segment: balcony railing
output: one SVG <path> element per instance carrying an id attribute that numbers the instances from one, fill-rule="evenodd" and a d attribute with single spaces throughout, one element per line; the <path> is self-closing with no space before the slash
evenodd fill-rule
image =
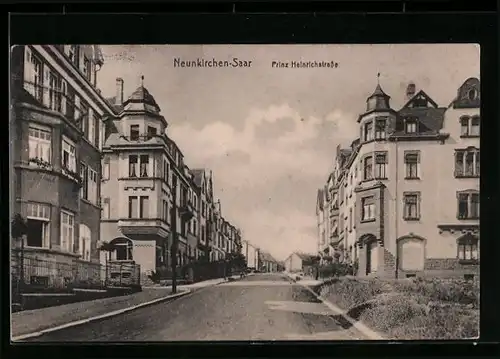
<path id="1" fill-rule="evenodd" d="M 154 138 L 161 138 L 164 136 L 157 134 L 140 134 L 142 135 L 138 135 L 124 136 L 126 135 L 120 136 L 130 142 L 147 142 Z"/>

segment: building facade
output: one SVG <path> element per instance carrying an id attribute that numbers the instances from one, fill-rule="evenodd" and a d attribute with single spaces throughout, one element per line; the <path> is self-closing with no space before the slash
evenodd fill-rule
<path id="1" fill-rule="evenodd" d="M 90 45 L 26 45 L 12 48 L 12 99 L 10 133 L 12 146 L 11 153 L 13 172 L 11 196 L 11 212 L 20 214 L 27 220 L 28 232 L 24 242 L 25 255 L 33 254 L 39 259 L 55 263 L 99 263 L 99 252 L 97 244 L 100 238 L 101 194 L 101 160 L 100 151 L 103 145 L 104 129 L 107 118 L 113 115 L 113 109 L 101 95 L 98 86 L 98 72 L 104 62 L 99 46 Z M 57 276 L 61 281 L 66 274 Z M 28 281 L 44 279 L 27 278 Z"/>
<path id="2" fill-rule="evenodd" d="M 258 248 L 256 247 L 246 240 L 245 239 L 242 243 L 242 251 L 241 253 L 245 256 L 247 264 L 247 268 L 252 269 L 257 269 L 259 268 L 258 261 Z"/>
<path id="3" fill-rule="evenodd" d="M 177 245 L 175 257 L 177 274 L 188 279 L 193 277 L 192 263 L 208 259 L 212 261 L 223 259 L 229 250 L 228 238 L 230 231 L 220 212 L 220 201 L 216 202 L 218 210 L 214 211 L 212 173 L 208 174 L 205 169 L 190 169 L 184 161 L 182 151 L 167 134 L 168 123 L 160 113 L 160 109 L 154 98 L 142 84 L 124 101 L 123 79 L 117 79 L 117 95 L 107 101 L 112 102 L 116 117 L 107 123 L 103 153 L 103 173 L 102 196 L 103 210 L 101 240 L 114 244 L 117 249 L 111 253 L 111 261 L 140 263 L 143 280 L 152 272 L 163 271 L 167 274 L 172 265 L 172 255 L 173 233 L 177 233 Z M 226 239 L 217 243 L 214 238 Z M 105 252 L 100 260 L 105 261 Z"/>
<path id="4" fill-rule="evenodd" d="M 375 275 L 401 278 L 420 275 L 441 276 L 478 276 L 479 252 L 479 179 L 480 83 L 477 78 L 469 78 L 460 87 L 454 100 L 447 107 L 440 106 L 422 90 L 417 91 L 415 84 L 409 84 L 406 93 L 406 104 L 397 111 L 390 107 L 390 98 L 378 84 L 375 91 L 367 100 L 366 111 L 359 116 L 360 137 L 354 140 L 348 149 L 338 148 L 334 167 L 325 186 L 318 191 L 317 211 L 319 228 L 329 235 L 328 241 L 319 234 L 318 246 L 324 261 L 357 262 L 359 276 Z M 328 231 L 326 223 L 331 224 Z"/>

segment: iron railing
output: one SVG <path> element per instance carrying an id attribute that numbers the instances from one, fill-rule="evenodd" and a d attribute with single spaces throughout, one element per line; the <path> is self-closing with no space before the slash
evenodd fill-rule
<path id="1" fill-rule="evenodd" d="M 65 262 L 44 258 L 40 258 L 30 253 L 22 255 L 20 251 L 13 251 L 11 259 L 11 267 L 12 287 L 14 292 L 21 290 L 28 291 L 42 291 L 47 290 L 51 291 L 64 290 L 69 290 L 73 288 L 98 289 L 104 289 L 110 286 L 122 286 L 124 287 L 140 285 L 140 265 L 129 262 L 122 263 L 113 261 L 108 263 L 107 265 L 70 258 Z"/>

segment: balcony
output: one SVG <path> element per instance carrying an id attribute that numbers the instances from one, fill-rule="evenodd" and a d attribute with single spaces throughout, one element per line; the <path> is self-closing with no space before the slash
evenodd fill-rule
<path id="1" fill-rule="evenodd" d="M 170 232 L 170 228 L 168 224 L 159 219 L 155 218 L 120 218 L 118 224 L 123 234 L 129 236 L 143 236 L 158 236 L 164 238 L 166 238 Z"/>

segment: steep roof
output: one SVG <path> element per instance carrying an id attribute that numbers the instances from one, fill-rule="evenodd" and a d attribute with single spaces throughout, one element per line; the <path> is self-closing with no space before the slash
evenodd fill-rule
<path id="1" fill-rule="evenodd" d="M 132 102 L 139 103 L 143 103 L 148 104 L 153 106 L 159 111 L 160 111 L 160 107 L 159 106 L 152 95 L 149 92 L 142 84 L 141 86 L 140 86 L 136 89 L 128 99 L 124 102 L 124 106 L 128 103 Z"/>
<path id="2" fill-rule="evenodd" d="M 203 181 L 203 177 L 205 173 L 205 170 L 203 169 L 191 169 L 190 172 L 193 176 L 193 179 L 196 185 L 201 188 Z"/>
<path id="3" fill-rule="evenodd" d="M 266 252 L 260 252 L 260 257 L 262 261 L 273 262 L 278 263 L 278 262 L 270 253 Z"/>

